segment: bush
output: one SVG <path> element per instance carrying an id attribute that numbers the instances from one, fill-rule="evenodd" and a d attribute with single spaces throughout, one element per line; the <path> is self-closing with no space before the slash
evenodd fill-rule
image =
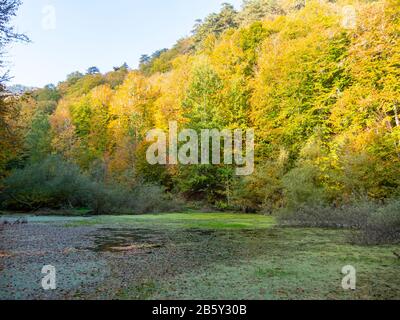
<path id="1" fill-rule="evenodd" d="M 134 189 L 133 194 L 133 198 L 136 199 L 135 204 L 133 207 L 135 213 L 164 212 L 181 211 L 184 206 L 184 202 L 178 198 L 170 194 L 166 194 L 163 189 L 159 186 L 155 185 L 140 185 Z"/>
<path id="2" fill-rule="evenodd" d="M 350 236 L 350 240 L 354 243 L 371 245 L 400 243 L 400 200 L 392 201 L 385 205 L 379 205 L 375 202 L 367 201 L 360 202 L 336 208 L 322 205 L 308 206 L 301 206 L 295 210 L 289 209 L 285 209 L 280 212 L 278 216 L 279 223 L 284 226 L 312 227 L 329 228 L 346 228 L 354 231 Z"/>
<path id="3" fill-rule="evenodd" d="M 318 206 L 327 203 L 327 191 L 323 186 L 320 180 L 320 170 L 317 166 L 310 163 L 302 163 L 300 166 L 293 169 L 283 177 L 283 187 L 285 191 L 287 206 L 291 208 L 297 208 L 305 205 Z"/>
<path id="4" fill-rule="evenodd" d="M 358 243 L 374 245 L 375 244 L 396 244 L 400 243 L 400 200 L 396 200 L 391 202 L 385 206 L 380 208 L 370 216 L 367 222 L 361 229 L 361 233 L 354 235 L 353 239 Z"/>
<path id="5" fill-rule="evenodd" d="M 109 185 L 99 182 L 93 181 L 81 172 L 76 165 L 63 161 L 60 157 L 52 156 L 40 163 L 28 165 L 23 169 L 15 170 L 4 182 L 4 191 L 0 199 L 2 208 L 14 210 L 37 210 L 41 208 L 57 209 L 74 208 L 89 208 L 93 214 L 133 214 L 179 210 L 183 205 L 165 194 L 162 188 L 154 185 L 140 185 L 131 190 L 119 185 Z"/>
<path id="6" fill-rule="evenodd" d="M 238 179 L 234 186 L 233 197 L 233 203 L 237 209 L 246 212 L 260 212 L 271 213 L 282 205 L 283 192 L 281 182 L 276 172 L 274 172 L 275 167 L 273 166 L 264 165 L 256 170 L 254 174 L 250 176 Z"/>
<path id="7" fill-rule="evenodd" d="M 72 164 L 63 161 L 58 157 L 52 156 L 47 158 L 42 162 L 29 165 L 22 169 L 15 170 L 11 175 L 4 180 L 4 191 L 2 197 L 2 206 L 8 209 L 21 210 L 33 210 L 44 207 L 52 208 L 73 207 L 77 207 L 85 205 L 88 193 L 93 189 L 90 180 L 81 174 L 79 168 Z"/>
<path id="8" fill-rule="evenodd" d="M 182 209 L 183 205 L 180 201 L 165 193 L 161 187 L 154 185 L 138 185 L 132 191 L 119 186 L 110 186 L 102 188 L 93 193 L 90 202 L 90 207 L 98 214 L 141 214 L 178 211 Z"/>
<path id="9" fill-rule="evenodd" d="M 333 228 L 343 228 L 362 229 L 367 224 L 369 216 L 377 209 L 377 205 L 372 202 L 365 201 L 363 202 L 355 203 L 351 205 L 345 205 L 338 207 L 334 207 L 321 204 L 319 205 L 304 205 L 300 206 L 296 209 L 282 209 L 278 216 L 278 221 L 283 225 L 310 227 Z"/>
<path id="10" fill-rule="evenodd" d="M 235 207 L 240 210 L 246 212 L 258 212 L 260 211 L 269 214 L 282 207 L 284 203 L 284 193 L 282 181 L 288 158 L 288 153 L 282 149 L 279 156 L 276 160 L 270 160 L 262 164 L 257 165 L 256 169 L 253 175 L 237 179 L 233 189 L 232 201 Z"/>

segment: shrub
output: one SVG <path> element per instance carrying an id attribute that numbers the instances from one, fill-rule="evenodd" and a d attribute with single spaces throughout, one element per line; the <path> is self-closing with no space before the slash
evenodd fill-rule
<path id="1" fill-rule="evenodd" d="M 375 202 L 369 201 L 365 201 L 339 207 L 336 208 L 324 205 L 306 206 L 308 205 L 301 206 L 296 209 L 287 209 L 281 210 L 278 215 L 278 220 L 281 225 L 286 226 L 312 227 L 329 228 L 345 228 L 354 230 L 350 236 L 350 241 L 360 244 L 372 245 L 400 243 L 400 200 L 394 200 L 385 205 L 379 205 Z"/>
<path id="2" fill-rule="evenodd" d="M 119 185 L 104 185 L 96 183 L 96 186 L 90 194 L 89 198 L 88 205 L 95 214 L 139 214 L 165 212 L 180 211 L 183 207 L 183 203 L 170 195 L 166 194 L 160 186 L 152 185 L 138 185 L 132 190 L 127 189 Z"/>
<path id="3" fill-rule="evenodd" d="M 45 159 L 43 162 L 31 164 L 22 169 L 15 170 L 11 175 L 4 180 L 4 191 L 2 197 L 2 205 L 8 209 L 25 210 L 33 210 L 44 207 L 55 208 L 81 206 L 85 204 L 87 195 L 92 189 L 92 185 L 88 178 L 82 175 L 78 167 L 72 164 L 63 161 L 58 157 L 52 156 Z"/>
<path id="4" fill-rule="evenodd" d="M 321 205 L 327 202 L 327 190 L 323 187 L 319 177 L 320 171 L 318 167 L 310 163 L 302 163 L 301 166 L 295 168 L 285 175 L 282 182 L 284 187 L 287 205 L 288 207 L 293 208 L 301 207 L 306 205 L 317 206 Z"/>
<path id="5" fill-rule="evenodd" d="M 162 187 L 155 185 L 138 185 L 133 191 L 133 197 L 136 201 L 132 207 L 133 207 L 135 213 L 166 212 L 178 211 L 182 210 L 184 205 L 182 201 L 178 198 L 170 194 L 165 193 Z"/>
<path id="6" fill-rule="evenodd" d="M 117 184 L 110 185 L 93 180 L 81 173 L 76 165 L 63 161 L 60 157 L 52 156 L 40 163 L 27 165 L 24 169 L 15 170 L 4 182 L 4 191 L 0 199 L 2 207 L 13 210 L 37 210 L 41 208 L 59 209 L 64 208 L 89 208 L 93 214 L 134 214 L 154 212 L 164 212 L 178 210 L 182 207 L 181 203 L 165 194 L 162 188 L 154 185 L 138 185 L 132 190 Z"/>
<path id="7" fill-rule="evenodd" d="M 234 206 L 238 209 L 247 212 L 256 212 L 261 211 L 269 214 L 283 206 L 283 191 L 282 178 L 284 174 L 286 165 L 288 158 L 288 153 L 282 149 L 279 156 L 276 160 L 270 160 L 262 164 L 257 165 L 254 174 L 246 177 L 237 179 L 233 189 L 234 189 L 232 198 Z"/>
<path id="8" fill-rule="evenodd" d="M 279 179 L 273 171 L 274 167 L 263 166 L 257 169 L 254 175 L 238 179 L 234 186 L 233 197 L 233 202 L 236 208 L 244 212 L 257 212 L 262 211 L 266 213 L 271 213 L 274 209 L 279 208 L 282 204 L 282 199 L 283 193 L 281 183 Z"/>
<path id="9" fill-rule="evenodd" d="M 354 235 L 353 239 L 357 242 L 364 244 L 368 244 L 372 245 L 377 244 L 396 244 L 400 243 L 400 200 L 396 200 L 391 202 L 375 211 L 369 218 L 367 223 L 361 228 L 361 233 Z"/>
<path id="10" fill-rule="evenodd" d="M 364 201 L 349 205 L 345 205 L 338 207 L 329 206 L 321 204 L 317 205 L 304 205 L 300 206 L 296 209 L 289 209 L 287 208 L 281 211 L 278 216 L 278 221 L 284 225 L 308 227 L 335 228 L 346 228 L 361 229 L 367 224 L 368 218 L 377 208 L 377 205 L 372 202 Z"/>

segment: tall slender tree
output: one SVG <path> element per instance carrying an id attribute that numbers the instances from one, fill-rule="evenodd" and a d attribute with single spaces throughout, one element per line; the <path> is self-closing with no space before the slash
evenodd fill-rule
<path id="1" fill-rule="evenodd" d="M 22 34 L 16 32 L 14 26 L 11 25 L 11 19 L 15 16 L 18 9 L 21 4 L 21 0 L 0 0 L 0 68 L 4 68 L 4 62 L 2 58 L 4 53 L 4 49 L 6 45 L 13 41 L 24 41 L 26 42 L 30 40 L 26 35 Z M 4 83 L 8 78 L 8 73 L 6 72 L 0 76 L 0 84 L 4 85 Z"/>
<path id="2" fill-rule="evenodd" d="M 5 87 L 5 83 L 9 78 L 8 71 L 1 71 L 0 74 L 0 175 L 1 175 L 5 165 L 12 156 L 15 151 L 15 145 L 16 143 L 14 134 L 12 134 L 8 119 L 10 118 L 10 113 L 13 108 L 10 100 L 8 99 Z M 3 56 L 6 45 L 13 41 L 29 41 L 28 37 L 22 34 L 17 33 L 11 23 L 11 19 L 15 16 L 18 9 L 21 4 L 21 0 L 0 0 L 0 69 L 4 68 Z"/>

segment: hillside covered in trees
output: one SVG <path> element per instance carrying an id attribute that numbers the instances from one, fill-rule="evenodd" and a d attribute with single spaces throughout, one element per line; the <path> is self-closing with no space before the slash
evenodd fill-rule
<path id="1" fill-rule="evenodd" d="M 376 204 L 391 203 L 400 194 L 400 2 L 396 0 L 323 1 L 287 0 L 246 0 L 239 12 L 226 3 L 219 12 L 197 21 L 191 36 L 180 40 L 171 48 L 142 56 L 139 69 L 133 71 L 125 64 L 103 75 L 96 67 L 89 68 L 86 74 L 74 71 L 63 82 L 6 99 L 7 108 L 1 112 L 2 130 L 0 157 L 2 205 L 6 209 L 31 210 L 39 208 L 89 208 L 98 213 L 143 212 L 172 209 L 185 203 L 194 203 L 225 210 L 272 213 L 282 210 L 291 212 L 306 208 L 339 208 L 363 201 Z M 247 177 L 235 177 L 233 167 L 225 165 L 175 166 L 151 166 L 146 161 L 146 133 L 153 128 L 168 130 L 169 121 L 178 121 L 181 128 L 254 129 L 256 134 L 256 160 L 255 173 Z M 355 16 L 346 16 L 347 5 L 353 5 Z M 356 18 L 354 27 L 346 20 Z"/>

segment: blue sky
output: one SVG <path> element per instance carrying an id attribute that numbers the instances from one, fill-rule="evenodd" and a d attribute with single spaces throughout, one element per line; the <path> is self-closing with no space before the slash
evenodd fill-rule
<path id="1" fill-rule="evenodd" d="M 98 66 L 102 72 L 111 70 L 113 66 L 117 66 L 126 62 L 132 67 L 136 67 L 140 56 L 145 53 L 150 54 L 158 49 L 171 47 L 178 39 L 189 34 L 196 19 L 203 18 L 212 12 L 218 11 L 222 3 L 230 2 L 239 10 L 242 0 L 117 0 L 110 1 L 102 0 L 24 0 L 17 17 L 14 21 L 18 31 L 27 34 L 33 42 L 28 44 L 14 44 L 8 48 L 7 58 L 12 77 L 11 84 L 20 84 L 39 87 L 51 83 L 55 84 L 65 79 L 66 75 L 74 71 L 84 72 L 89 66 Z M 53 19 L 52 7 L 55 11 L 55 20 Z"/>

